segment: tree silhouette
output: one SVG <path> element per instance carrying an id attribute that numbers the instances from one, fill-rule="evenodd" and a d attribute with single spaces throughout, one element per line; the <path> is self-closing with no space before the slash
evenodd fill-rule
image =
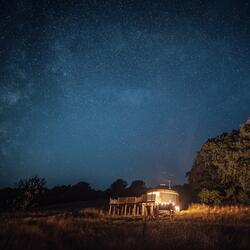
<path id="1" fill-rule="evenodd" d="M 137 180 L 133 181 L 127 191 L 128 195 L 133 196 L 141 196 L 146 190 L 146 186 L 144 181 L 140 180 Z"/>
<path id="2" fill-rule="evenodd" d="M 44 178 L 40 178 L 37 176 L 35 176 L 28 179 L 21 179 L 17 184 L 17 188 L 19 195 L 18 199 L 16 204 L 18 208 L 22 210 L 26 210 L 31 207 L 33 207 L 38 204 L 37 203 L 40 196 L 44 193 L 46 189 L 45 184 L 46 186 L 46 182 Z"/>
<path id="3" fill-rule="evenodd" d="M 110 191 L 111 197 L 115 197 L 122 196 L 126 195 L 126 188 L 128 184 L 125 180 L 121 179 L 117 179 L 116 181 L 112 183 L 110 187 Z"/>

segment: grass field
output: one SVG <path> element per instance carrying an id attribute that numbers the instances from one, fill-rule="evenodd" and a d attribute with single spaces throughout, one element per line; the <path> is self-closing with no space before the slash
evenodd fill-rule
<path id="1" fill-rule="evenodd" d="M 250 245 L 249 235 L 250 223 L 250 219 L 249 208 L 243 207 L 218 207 L 210 208 L 206 206 L 199 206 L 195 205 L 188 210 L 175 215 L 173 219 L 167 218 L 153 219 L 133 218 L 129 217 L 123 218 L 107 216 L 104 212 L 96 209 L 83 209 L 75 212 L 57 211 L 28 213 L 0 214 L 0 249 L 5 250 L 16 249 L 20 250 L 63 249 L 120 249 L 200 249 L 249 249 Z"/>

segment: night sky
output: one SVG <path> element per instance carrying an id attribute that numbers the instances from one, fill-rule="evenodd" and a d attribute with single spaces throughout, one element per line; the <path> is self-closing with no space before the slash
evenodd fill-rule
<path id="1" fill-rule="evenodd" d="M 250 1 L 211 0 L 203 1 L 166 0 L 108 1 L 74 1 L 45 1 L 33 0 L 19 1 L 1 0 L 0 5 L 0 187 L 12 185 L 21 178 L 37 175 L 45 177 L 49 186 L 75 183 L 79 181 L 86 181 L 96 188 L 106 188 L 116 179 L 120 177 L 126 180 L 143 179 L 149 186 L 166 182 L 170 177 L 175 184 L 186 182 L 185 175 L 191 167 L 197 151 L 206 140 L 223 132 L 238 128 L 250 115 Z"/>

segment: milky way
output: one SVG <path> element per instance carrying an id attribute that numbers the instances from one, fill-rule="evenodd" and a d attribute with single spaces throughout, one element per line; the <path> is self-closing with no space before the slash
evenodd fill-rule
<path id="1" fill-rule="evenodd" d="M 97 1 L 34 1 L 4 1 L 0 8 L 0 186 L 12 185 L 21 178 L 37 175 L 45 177 L 49 185 L 74 183 L 81 180 L 90 182 L 93 187 L 105 188 L 118 177 L 128 180 L 143 179 L 150 185 L 164 183 L 170 178 L 176 183 L 184 183 L 185 174 L 191 167 L 197 151 L 206 140 L 223 132 L 238 128 L 250 115 L 250 5 L 247 1 Z"/>

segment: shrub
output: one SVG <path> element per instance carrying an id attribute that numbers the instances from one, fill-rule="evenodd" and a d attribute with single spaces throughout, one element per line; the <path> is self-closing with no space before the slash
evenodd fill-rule
<path id="1" fill-rule="evenodd" d="M 35 176 L 33 177 L 28 179 L 20 180 L 17 185 L 17 188 L 20 195 L 19 196 L 16 202 L 16 208 L 22 210 L 26 210 L 31 207 L 33 207 L 36 205 L 41 194 L 45 192 L 45 185 L 46 183 L 45 179 Z"/>
<path id="2" fill-rule="evenodd" d="M 205 188 L 203 188 L 198 194 L 198 198 L 202 204 L 203 203 L 208 204 L 217 205 L 221 204 L 222 198 L 219 192 L 215 190 L 211 190 L 211 191 Z"/>

